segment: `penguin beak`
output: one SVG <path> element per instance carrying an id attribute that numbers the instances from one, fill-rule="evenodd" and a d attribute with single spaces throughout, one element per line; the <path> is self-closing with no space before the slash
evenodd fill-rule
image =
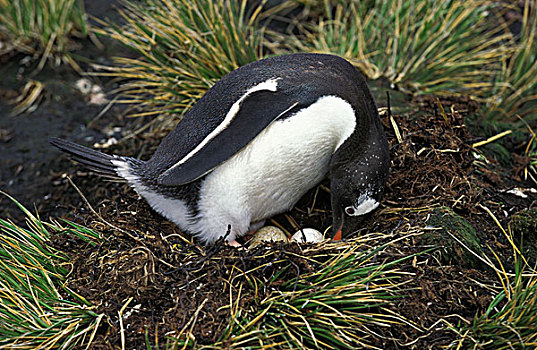
<path id="1" fill-rule="evenodd" d="M 343 216 L 343 212 L 339 213 L 336 213 L 336 209 L 338 211 L 335 207 L 333 216 L 334 218 L 333 227 L 335 234 L 332 240 L 336 241 L 340 241 L 342 239 L 343 221 L 344 217 Z"/>
<path id="2" fill-rule="evenodd" d="M 363 216 L 356 217 L 352 217 L 346 216 L 342 213 L 338 215 L 338 214 L 334 213 L 334 219 L 333 226 L 334 234 L 333 241 L 340 241 L 344 237 L 350 234 L 359 230 L 363 221 Z"/>
<path id="3" fill-rule="evenodd" d="M 336 233 L 334 237 L 333 238 L 334 241 L 339 241 L 341 240 L 342 232 L 342 228 L 339 228 Z"/>

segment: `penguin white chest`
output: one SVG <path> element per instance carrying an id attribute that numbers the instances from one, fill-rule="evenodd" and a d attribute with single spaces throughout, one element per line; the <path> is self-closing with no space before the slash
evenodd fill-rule
<path id="1" fill-rule="evenodd" d="M 222 235 L 230 224 L 232 229 L 232 239 L 245 233 L 251 222 L 259 221 L 290 209 L 305 192 L 320 182 L 326 175 L 331 157 L 335 151 L 353 132 L 356 124 L 354 110 L 348 102 L 336 96 L 324 96 L 308 107 L 285 119 L 273 122 L 244 148 L 227 161 L 216 168 L 206 177 L 201 189 L 199 205 L 200 213 L 205 213 L 198 218 L 199 227 L 204 231 L 201 237 L 216 235 L 215 239 Z M 214 233 L 206 232 L 214 229 Z"/>

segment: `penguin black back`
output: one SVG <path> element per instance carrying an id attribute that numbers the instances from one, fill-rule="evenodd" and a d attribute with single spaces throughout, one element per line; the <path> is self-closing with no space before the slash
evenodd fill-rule
<path id="1" fill-rule="evenodd" d="M 240 103 L 239 110 L 251 119 L 237 118 L 242 124 L 228 129 L 234 131 L 239 130 L 243 134 L 247 134 L 248 138 L 228 136 L 225 150 L 229 151 L 218 158 L 212 159 L 216 152 L 223 152 L 222 142 L 216 143 L 214 151 L 207 147 L 205 159 L 199 159 L 200 166 L 190 176 L 185 176 L 185 166 L 181 171 L 181 177 L 187 180 L 171 181 L 166 184 L 177 185 L 191 181 L 203 175 L 219 164 L 226 160 L 243 147 L 269 124 L 273 121 L 273 116 L 285 112 L 280 118 L 286 118 L 315 102 L 319 96 L 334 95 L 336 91 L 338 96 L 355 104 L 354 110 L 362 115 L 358 119 L 357 132 L 367 132 L 369 123 L 375 123 L 376 106 L 363 77 L 349 62 L 336 56 L 321 54 L 292 54 L 273 57 L 250 63 L 231 72 L 215 84 L 185 115 L 178 126 L 164 139 L 152 158 L 139 169 L 139 175 L 163 184 L 162 177 L 163 173 L 181 161 L 214 130 L 219 127 L 234 104 L 243 97 L 246 91 L 266 81 L 277 80 L 277 91 L 260 90 L 256 92 Z M 265 109 L 272 112 L 263 123 L 252 119 L 260 114 L 248 113 L 249 109 L 261 110 Z M 234 141 L 239 143 L 229 145 Z"/>

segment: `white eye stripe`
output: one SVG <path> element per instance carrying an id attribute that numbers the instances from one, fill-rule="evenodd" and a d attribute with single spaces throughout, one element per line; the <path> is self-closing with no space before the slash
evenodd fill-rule
<path id="1" fill-rule="evenodd" d="M 349 206 L 345 208 L 345 213 L 350 216 L 355 216 L 356 214 L 355 215 L 356 211 L 356 208 L 353 206 Z"/>
<path id="2" fill-rule="evenodd" d="M 345 213 L 349 216 L 359 216 L 364 215 L 372 211 L 378 207 L 379 203 L 374 199 L 366 196 L 364 200 L 362 195 L 361 197 L 360 195 L 359 201 L 358 199 L 359 204 L 355 206 L 350 206 L 345 208 Z"/>

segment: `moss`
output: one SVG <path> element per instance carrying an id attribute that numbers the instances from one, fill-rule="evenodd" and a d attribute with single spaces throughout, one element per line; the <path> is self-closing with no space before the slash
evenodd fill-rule
<path id="1" fill-rule="evenodd" d="M 495 142 L 486 145 L 482 147 L 482 149 L 488 158 L 492 158 L 496 160 L 503 166 L 508 166 L 512 163 L 512 158 L 510 153 L 502 144 Z"/>
<path id="2" fill-rule="evenodd" d="M 440 248 L 436 253 L 442 263 L 476 268 L 482 266 L 481 261 L 471 252 L 467 248 L 479 255 L 483 254 L 482 248 L 478 234 L 473 226 L 465 219 L 461 216 L 455 213 L 452 209 L 446 207 L 442 207 L 433 210 L 430 214 L 428 225 L 439 229 L 429 231 L 422 235 L 422 243 L 436 246 Z"/>
<path id="3" fill-rule="evenodd" d="M 511 232 L 516 243 L 520 248 L 525 257 L 535 261 L 537 258 L 537 209 L 527 209 L 516 213 L 512 217 L 508 225 L 510 232 Z"/>

